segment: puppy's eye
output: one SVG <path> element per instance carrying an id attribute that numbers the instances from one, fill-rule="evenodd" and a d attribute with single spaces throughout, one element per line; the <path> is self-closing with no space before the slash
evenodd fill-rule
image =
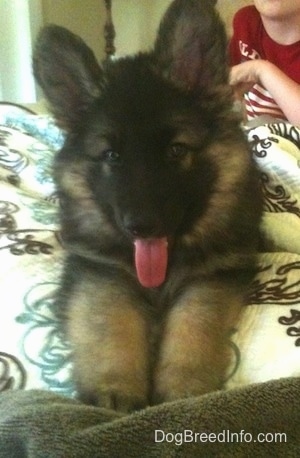
<path id="1" fill-rule="evenodd" d="M 121 158 L 119 153 L 111 149 L 106 149 L 108 150 L 104 150 L 101 154 L 101 159 L 105 162 L 113 165 L 114 164 L 118 164 L 121 162 Z"/>
<path id="2" fill-rule="evenodd" d="M 189 149 L 187 145 L 180 143 L 175 143 L 171 145 L 170 145 L 167 152 L 167 158 L 170 160 L 176 161 L 179 160 L 184 159 L 189 152 Z"/>

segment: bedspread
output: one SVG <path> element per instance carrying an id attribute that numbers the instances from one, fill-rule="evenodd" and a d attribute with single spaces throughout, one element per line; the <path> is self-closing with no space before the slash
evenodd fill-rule
<path id="1" fill-rule="evenodd" d="M 0 391 L 35 388 L 50 390 L 73 397 L 74 391 L 70 375 L 71 365 L 69 359 L 70 349 L 58 331 L 52 309 L 63 258 L 63 249 L 60 244 L 57 214 L 58 202 L 51 171 L 53 156 L 63 143 L 64 135 L 55 125 L 51 117 L 32 114 L 24 109 L 2 104 L 0 108 L 0 322 Z M 300 375 L 300 148 L 300 130 L 286 123 L 273 123 L 245 131 L 261 173 L 261 179 L 264 196 L 264 213 L 262 229 L 268 242 L 266 251 L 259 255 L 259 272 L 254 281 L 252 291 L 238 327 L 232 337 L 233 364 L 228 375 L 227 388 L 232 388 L 273 379 Z"/>

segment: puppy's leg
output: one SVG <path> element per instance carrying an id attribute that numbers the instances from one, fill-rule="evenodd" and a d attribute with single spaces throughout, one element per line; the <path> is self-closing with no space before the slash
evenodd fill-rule
<path id="1" fill-rule="evenodd" d="M 146 307 L 142 308 L 143 302 L 135 291 L 129 289 L 119 281 L 111 279 L 105 280 L 96 276 L 88 275 L 74 286 L 69 306 L 68 327 L 68 335 L 73 347 L 74 375 L 80 398 L 85 402 L 122 411 L 128 411 L 145 406 L 148 402 L 149 386 L 149 323 L 146 314 Z"/>
<path id="2" fill-rule="evenodd" d="M 191 286 L 185 290 L 173 305 L 166 319 L 162 337 L 158 361 L 154 377 L 154 402 L 170 401 L 181 398 L 200 395 L 221 388 L 230 360 L 229 334 L 235 323 L 243 302 L 240 294 L 235 292 L 225 284 L 217 282 L 203 283 L 198 286 Z"/>

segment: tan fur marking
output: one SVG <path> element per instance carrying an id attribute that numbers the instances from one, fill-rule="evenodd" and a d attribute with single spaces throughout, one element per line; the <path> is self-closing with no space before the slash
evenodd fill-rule
<path id="1" fill-rule="evenodd" d="M 133 300 L 117 283 L 106 283 L 102 280 L 86 278 L 84 283 L 80 284 L 74 293 L 70 309 L 69 336 L 74 348 L 74 360 L 76 371 L 75 375 L 82 392 L 90 396 L 95 396 L 98 405 L 126 410 L 128 406 L 137 405 L 141 406 L 147 404 L 149 371 L 149 350 L 147 340 L 148 331 L 146 322 Z"/>
<path id="2" fill-rule="evenodd" d="M 245 171 L 248 170 L 250 159 L 243 150 L 246 146 L 242 145 L 229 145 L 213 144 L 210 148 L 208 155 L 216 160 L 213 162 L 218 165 L 218 169 L 219 177 L 211 196 L 209 204 L 206 213 L 197 220 L 190 232 L 183 237 L 184 243 L 188 245 L 198 244 L 199 240 L 205 240 L 206 236 L 210 237 L 213 232 L 218 232 L 218 236 L 221 236 L 223 228 L 227 229 L 227 217 L 230 213 L 231 209 L 235 207 L 239 197 L 238 189 L 244 178 Z"/>
<path id="3" fill-rule="evenodd" d="M 94 199 L 91 191 L 87 185 L 87 166 L 86 162 L 81 162 L 77 163 L 70 164 L 68 168 L 62 166 L 62 167 L 57 169 L 57 178 L 59 181 L 61 188 L 69 194 L 72 198 L 87 199 Z"/>
<path id="4" fill-rule="evenodd" d="M 169 401 L 194 395 L 198 395 L 221 388 L 230 356 L 228 341 L 228 336 L 238 317 L 242 302 L 239 293 L 234 294 L 228 287 L 213 283 L 209 285 L 204 285 L 187 290 L 171 310 L 167 318 L 161 344 L 158 364 L 156 368 L 154 380 L 154 401 Z"/>

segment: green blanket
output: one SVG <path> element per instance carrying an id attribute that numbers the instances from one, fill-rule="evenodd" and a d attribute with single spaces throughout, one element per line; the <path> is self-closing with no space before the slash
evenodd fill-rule
<path id="1" fill-rule="evenodd" d="M 49 392 L 37 391 L 23 391 L 7 392 L 0 395 L 0 457 L 58 458 L 133 457 L 143 458 L 160 457 L 164 458 L 175 457 L 300 457 L 300 378 L 287 378 L 278 380 L 175 402 L 153 407 L 128 415 L 122 415 L 115 412 L 83 405 L 76 401 Z"/>

